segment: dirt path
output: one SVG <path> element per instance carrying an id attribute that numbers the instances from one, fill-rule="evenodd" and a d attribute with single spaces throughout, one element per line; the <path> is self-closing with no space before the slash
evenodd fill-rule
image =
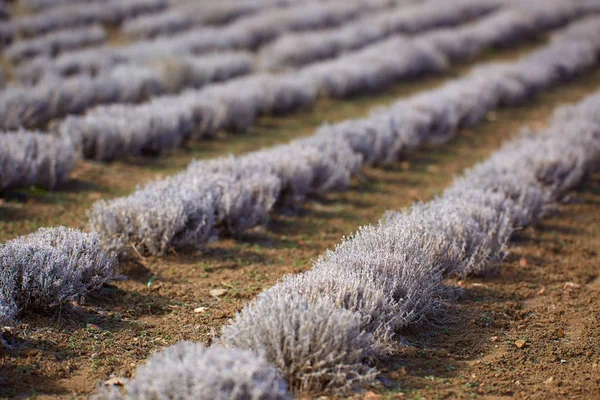
<path id="1" fill-rule="evenodd" d="M 200 252 L 170 255 L 164 258 L 151 258 L 124 265 L 124 272 L 131 278 L 105 290 L 100 299 L 90 299 L 88 305 L 50 315 L 26 314 L 20 326 L 2 336 L 17 350 L 2 354 L 0 396 L 46 394 L 64 398 L 89 393 L 95 385 L 113 374 L 126 378 L 152 352 L 182 340 L 210 341 L 212 329 L 217 329 L 256 294 L 287 273 L 296 273 L 310 268 L 310 261 L 361 225 L 376 222 L 386 210 L 403 208 L 415 200 L 428 200 L 449 184 L 454 175 L 486 157 L 524 124 L 541 125 L 557 104 L 576 101 L 600 86 L 600 69 L 583 78 L 546 93 L 522 107 L 507 109 L 489 115 L 488 120 L 476 129 L 463 131 L 455 140 L 441 148 L 422 151 L 409 160 L 387 169 L 368 169 L 361 180 L 356 179 L 350 190 L 305 203 L 299 209 L 277 214 L 266 228 L 256 230 L 236 239 L 220 241 Z M 521 315 L 517 306 L 506 306 L 523 300 L 504 300 L 546 288 L 546 296 L 558 296 L 564 283 L 562 275 L 555 284 L 543 282 L 529 289 L 527 279 L 516 275 L 522 251 L 538 243 L 523 238 L 511 261 L 507 263 L 493 291 L 465 282 L 467 296 L 453 312 L 457 322 L 436 338 L 420 343 L 406 354 L 400 354 L 397 369 L 404 366 L 407 374 L 393 373 L 391 386 L 399 385 L 406 393 L 391 389 L 376 389 L 373 395 L 435 398 L 445 387 L 438 379 L 452 379 L 448 389 L 461 396 L 490 388 L 494 394 L 516 393 L 514 381 L 529 382 L 505 365 L 518 365 L 520 358 L 490 359 L 503 368 L 497 389 L 483 378 L 470 378 L 490 375 L 481 354 L 496 345 L 505 352 L 497 357 L 531 353 L 542 348 L 534 334 L 520 334 L 516 331 L 526 316 L 511 325 L 495 304 L 505 304 L 505 313 L 511 318 Z M 441 83 L 444 78 L 438 77 L 396 87 L 384 96 L 359 98 L 346 102 L 322 102 L 312 111 L 281 119 L 265 117 L 258 126 L 256 134 L 201 143 L 163 159 L 111 164 L 83 163 L 77 170 L 77 180 L 69 189 L 52 194 L 39 192 L 13 193 L 14 198 L 6 200 L 0 211 L 0 241 L 29 232 L 41 225 L 85 226 L 85 210 L 94 199 L 124 194 L 158 173 L 171 173 L 182 168 L 192 157 L 247 151 L 308 133 L 325 119 L 336 120 L 364 114 L 368 107 Z M 505 292 L 501 279 L 512 269 L 516 293 Z M 513 352 L 508 342 L 522 336 L 531 342 L 519 352 Z M 525 270 L 536 267 L 538 259 L 523 253 L 527 263 Z M 438 352 L 445 374 L 430 366 Z M 588 214 L 599 207 L 597 196 L 589 207 L 579 204 Z M 481 325 L 479 335 L 465 337 L 464 331 Z M 518 51 L 487 55 L 492 58 L 517 56 Z M 226 294 L 217 298 L 209 292 L 216 288 L 227 290 Z M 523 329 L 535 329 L 532 318 Z M 497 342 L 490 342 L 488 336 L 498 336 Z M 556 372 L 554 380 L 567 379 Z M 591 310 L 586 306 L 581 307 L 582 314 Z M 598 196 L 597 186 L 589 192 Z M 576 334 L 584 340 L 586 331 Z M 568 278 L 582 284 L 576 276 Z M 491 316 L 480 319 L 489 311 Z"/>

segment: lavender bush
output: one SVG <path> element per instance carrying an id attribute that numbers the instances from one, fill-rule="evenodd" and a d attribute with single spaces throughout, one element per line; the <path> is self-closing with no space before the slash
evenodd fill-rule
<path id="1" fill-rule="evenodd" d="M 291 400 L 285 383 L 276 369 L 271 366 L 261 357 L 249 351 L 216 347 L 206 348 L 201 344 L 182 342 L 152 356 L 144 366 L 139 368 L 135 377 L 125 385 L 124 394 L 114 387 L 110 389 L 103 388 L 98 395 L 91 397 L 96 400 L 136 399 L 143 400 L 189 399 L 208 400 Z"/>
<path id="2" fill-rule="evenodd" d="M 74 147 L 70 142 L 58 137 L 37 132 L 17 131 L 18 132 L 0 133 L 0 192 L 6 189 L 16 187 L 25 187 L 31 185 L 36 185 L 46 189 L 52 189 L 66 182 L 77 158 Z"/>
<path id="3" fill-rule="evenodd" d="M 90 293 L 98 290 L 118 273 L 116 259 L 106 254 L 102 249 L 99 235 L 85 233 L 75 229 L 60 227 L 58 228 L 43 228 L 27 236 L 17 238 L 0 245 L 0 309 L 0 324 L 12 324 L 20 312 L 27 309 L 45 309 L 62 305 L 72 301 L 81 301 Z"/>

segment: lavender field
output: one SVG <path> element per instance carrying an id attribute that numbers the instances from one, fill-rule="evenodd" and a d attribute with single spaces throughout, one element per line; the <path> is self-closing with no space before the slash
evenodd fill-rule
<path id="1" fill-rule="evenodd" d="M 267 399 L 600 398 L 600 122 L 600 1 L 596 0 L 222 0 L 6 0 L 0 3 L 0 346 L 0 398 L 187 399 Z"/>

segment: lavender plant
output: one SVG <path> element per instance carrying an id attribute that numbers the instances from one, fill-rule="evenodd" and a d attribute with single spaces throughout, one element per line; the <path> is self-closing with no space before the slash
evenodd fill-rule
<path id="1" fill-rule="evenodd" d="M 327 300 L 308 302 L 299 295 L 292 292 L 280 290 L 277 286 L 258 296 L 256 300 L 236 316 L 234 323 L 223 328 L 220 340 L 227 346 L 253 350 L 264 354 L 265 358 L 283 372 L 282 373 L 291 390 L 307 392 L 352 388 L 355 384 L 372 381 L 375 376 L 375 370 L 363 365 L 362 361 L 374 355 L 375 345 L 372 336 L 361 331 L 360 315 L 336 307 Z M 257 318 L 261 318 L 261 323 L 257 324 Z"/>
<path id="2" fill-rule="evenodd" d="M 74 229 L 61 227 L 57 228 L 43 228 L 27 236 L 17 238 L 0 245 L 0 324 L 12 324 L 19 313 L 25 310 L 46 309 L 63 305 L 73 301 L 83 301 L 87 295 L 96 291 L 118 274 L 118 265 L 116 259 L 102 250 L 99 235 L 90 234 Z"/>
<path id="3" fill-rule="evenodd" d="M 75 150 L 70 142 L 58 137 L 37 132 L 17 131 L 18 132 L 0 133 L 0 191 L 15 187 L 25 187 L 31 185 L 36 185 L 46 189 L 52 189 L 66 182 L 77 158 Z"/>
<path id="4" fill-rule="evenodd" d="M 134 378 L 126 383 L 123 395 L 117 388 L 102 388 L 98 395 L 91 397 L 96 400 L 138 399 L 146 400 L 187 399 L 210 400 L 291 400 L 285 383 L 276 369 L 271 366 L 261 357 L 249 351 L 216 347 L 205 348 L 201 343 L 182 342 L 152 356 L 143 367 L 139 368 Z"/>

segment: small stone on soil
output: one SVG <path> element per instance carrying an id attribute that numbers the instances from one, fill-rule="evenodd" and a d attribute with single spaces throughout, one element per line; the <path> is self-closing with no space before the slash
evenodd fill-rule
<path id="1" fill-rule="evenodd" d="M 527 259 L 525 258 L 521 258 L 519 261 L 519 265 L 522 267 L 526 267 L 528 264 Z"/>
<path id="2" fill-rule="evenodd" d="M 570 282 L 566 282 L 563 287 L 563 288 L 568 290 L 569 289 L 577 289 L 581 287 L 582 286 L 576 283 Z"/>
<path id="3" fill-rule="evenodd" d="M 104 385 L 109 386 L 124 386 L 125 382 L 124 379 L 116 377 L 112 377 L 104 382 Z"/>
<path id="4" fill-rule="evenodd" d="M 515 343 L 516 347 L 520 349 L 524 347 L 526 343 L 526 341 L 524 340 L 518 339 L 520 340 L 516 340 Z"/>
<path id="5" fill-rule="evenodd" d="M 207 310 L 207 307 L 199 307 L 194 309 L 194 313 L 201 313 Z"/>
<path id="6" fill-rule="evenodd" d="M 228 291 L 225 289 L 214 289 L 210 291 L 209 294 L 214 297 L 221 297 L 227 294 Z"/>

